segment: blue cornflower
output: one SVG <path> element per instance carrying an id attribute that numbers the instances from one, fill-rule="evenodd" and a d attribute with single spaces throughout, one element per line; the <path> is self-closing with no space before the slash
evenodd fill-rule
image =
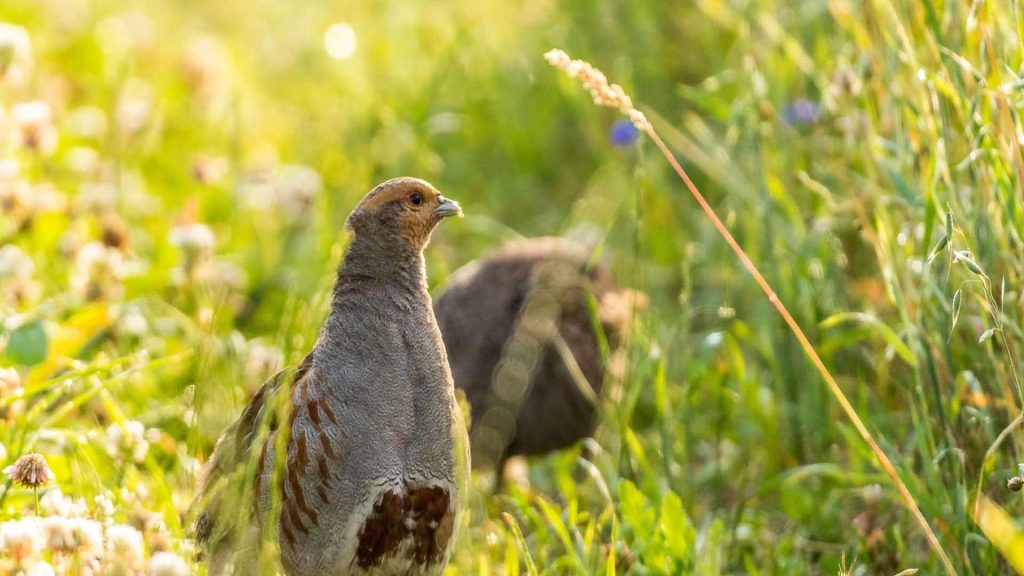
<path id="1" fill-rule="evenodd" d="M 785 122 L 791 126 L 796 127 L 808 126 L 817 123 L 820 117 L 820 108 L 818 104 L 805 98 L 800 98 L 785 106 L 782 113 L 782 117 Z"/>
<path id="2" fill-rule="evenodd" d="M 611 126 L 610 131 L 610 139 L 613 145 L 617 147 L 624 147 L 629 145 L 636 141 L 639 135 L 639 131 L 629 119 L 620 119 Z"/>

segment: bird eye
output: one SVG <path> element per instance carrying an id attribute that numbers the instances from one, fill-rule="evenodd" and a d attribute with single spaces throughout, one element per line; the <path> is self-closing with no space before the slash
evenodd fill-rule
<path id="1" fill-rule="evenodd" d="M 423 201 L 422 195 L 419 193 L 414 193 L 409 196 L 409 200 L 412 205 L 416 206 L 420 206 Z"/>

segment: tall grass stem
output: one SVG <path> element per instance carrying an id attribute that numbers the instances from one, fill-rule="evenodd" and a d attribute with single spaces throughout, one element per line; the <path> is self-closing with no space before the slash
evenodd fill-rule
<path id="1" fill-rule="evenodd" d="M 878 444 L 798 324 L 767 281 L 721 220 L 656 131 L 644 113 L 635 107 L 631 98 L 620 85 L 610 83 L 603 72 L 585 60 L 573 60 L 562 50 L 554 49 L 543 55 L 549 64 L 562 70 L 571 77 L 579 81 L 592 97 L 596 105 L 617 109 L 628 117 L 637 129 L 645 133 L 651 138 L 720 234 L 727 243 L 782 317 L 815 367 L 824 379 L 830 391 L 874 454 L 883 470 L 898 490 L 902 500 L 924 532 L 931 547 L 939 557 L 947 575 L 956 576 L 956 570 L 938 539 L 894 465 Z"/>
<path id="2" fill-rule="evenodd" d="M 874 454 L 886 475 L 891 479 L 902 499 L 924 532 L 931 546 L 939 558 L 947 574 L 956 576 L 956 570 L 938 539 L 892 462 L 878 444 L 800 327 L 759 270 L 733 236 L 649 122 L 644 129 L 694 197 L 714 226 L 727 243 L 782 317 L 828 386 L 830 391 Z"/>

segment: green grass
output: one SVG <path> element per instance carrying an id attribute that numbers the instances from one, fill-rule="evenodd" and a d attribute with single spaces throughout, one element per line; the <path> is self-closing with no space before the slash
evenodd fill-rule
<path id="1" fill-rule="evenodd" d="M 141 529 L 147 558 L 161 549 L 189 555 L 184 514 L 194 493 L 196 472 L 217 437 L 276 363 L 296 363 L 313 342 L 345 238 L 341 225 L 354 203 L 375 183 L 400 173 L 424 177 L 463 204 L 468 218 L 443 224 L 427 252 L 430 283 L 440 287 L 451 271 L 509 237 L 560 234 L 604 241 L 604 255 L 622 284 L 647 292 L 652 306 L 637 318 L 622 381 L 611 383 L 593 465 L 580 460 L 581 448 L 529 462 L 530 487 L 491 498 L 486 476 L 479 477 L 450 574 L 837 574 L 844 562 L 855 574 L 942 573 L 942 567 L 895 490 L 777 314 L 648 141 L 616 149 L 607 136 L 618 115 L 592 105 L 582 90 L 541 58 L 553 46 L 595 63 L 635 98 L 793 314 L 903 478 L 959 574 L 1007 573 L 1011 566 L 993 542 L 1012 550 L 1020 537 L 1021 496 L 1005 488 L 1024 456 L 1020 429 L 1024 207 L 1021 202 L 1024 23 L 1019 2 L 698 0 L 683 3 L 562 0 L 532 3 L 471 1 L 326 3 L 223 2 L 16 0 L 0 4 L 0 20 L 23 25 L 31 35 L 34 66 L 22 85 L 0 84 L 0 133 L 9 134 L 14 103 L 45 98 L 53 108 L 59 144 L 43 156 L 0 136 L 0 159 L 17 159 L 29 199 L 57 198 L 49 205 L 14 205 L 12 181 L 0 179 L 0 239 L 34 261 L 32 273 L 0 252 L 0 366 L 15 369 L 24 392 L 0 394 L 0 466 L 31 450 L 45 455 L 65 496 L 82 499 L 88 516 Z M 119 233 L 112 212 L 128 231 L 125 249 L 97 253 L 122 260 L 119 277 L 87 263 L 82 246 Z M 349 23 L 359 39 L 353 58 L 335 62 L 323 50 L 323 34 L 333 22 Z M 33 516 L 33 493 L 0 484 L 0 522 Z M 194 221 L 211 227 L 215 247 L 188 252 L 172 242 L 172 231 Z M 312 192 L 312 204 L 262 205 L 266 190 Z M 213 158 L 225 175 L 202 182 L 194 177 L 199 157 Z M 817 104 L 817 116 L 794 121 L 791 105 L 802 98 Z M 982 526 L 973 515 L 979 492 L 1006 512 L 990 506 Z M 0 574 L 15 573 L 9 549 L 0 550 Z M 287 165 L 310 166 L 323 180 L 312 180 Z M 195 39 L 215 38 L 221 57 Z"/>

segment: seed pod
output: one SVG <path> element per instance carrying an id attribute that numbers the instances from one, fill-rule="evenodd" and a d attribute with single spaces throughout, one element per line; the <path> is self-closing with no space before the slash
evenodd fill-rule
<path id="1" fill-rule="evenodd" d="M 966 250 L 956 251 L 954 261 L 963 262 L 969 270 L 980 276 L 985 276 L 985 274 L 978 264 L 974 260 L 970 252 Z"/>
<path id="2" fill-rule="evenodd" d="M 947 234 L 942 237 L 935 246 L 932 250 L 929 256 L 928 261 L 929 265 L 937 257 L 948 244 L 949 240 L 949 235 Z"/>
<path id="3" fill-rule="evenodd" d="M 1017 492 L 1024 488 L 1024 480 L 1019 476 L 1015 476 L 1010 478 L 1007 482 L 1007 488 L 1012 491 Z"/>

